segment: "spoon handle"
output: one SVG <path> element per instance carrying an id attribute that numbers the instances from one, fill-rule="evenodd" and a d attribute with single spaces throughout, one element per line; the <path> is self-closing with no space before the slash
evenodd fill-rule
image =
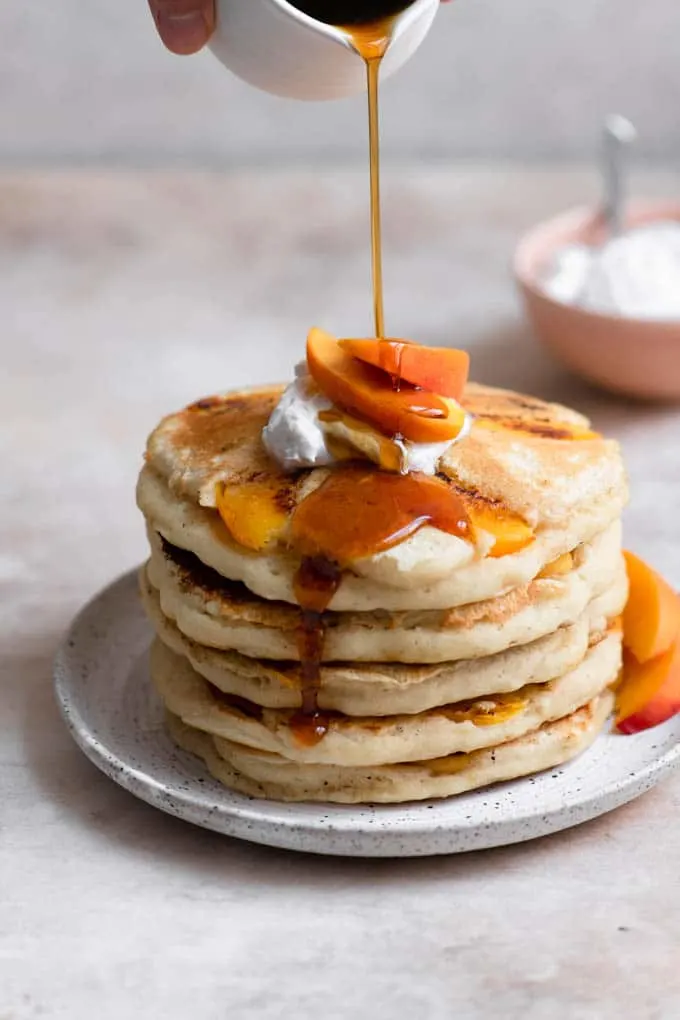
<path id="1" fill-rule="evenodd" d="M 603 196 L 602 212 L 609 238 L 617 236 L 623 228 L 625 207 L 625 191 L 624 152 L 637 137 L 636 129 L 630 121 L 619 115 L 611 115 L 605 119 L 602 135 L 602 162 Z"/>

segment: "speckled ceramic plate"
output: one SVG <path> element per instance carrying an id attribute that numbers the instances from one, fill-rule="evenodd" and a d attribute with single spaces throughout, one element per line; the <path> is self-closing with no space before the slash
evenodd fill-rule
<path id="1" fill-rule="evenodd" d="M 524 841 L 582 823 L 619 806 L 648 790 L 680 761 L 680 718 L 632 738 L 605 733 L 581 758 L 559 769 L 448 800 L 395 806 L 290 805 L 252 799 L 226 790 L 209 776 L 200 760 L 177 749 L 163 731 L 161 706 L 148 680 L 147 653 L 152 635 L 138 601 L 136 576 L 132 573 L 122 577 L 93 600 L 76 619 L 55 663 L 56 694 L 66 723 L 83 752 L 114 781 L 157 808 L 188 821 L 228 835 L 268 845 L 323 854 L 384 857 L 415 856 L 461 852 Z"/>

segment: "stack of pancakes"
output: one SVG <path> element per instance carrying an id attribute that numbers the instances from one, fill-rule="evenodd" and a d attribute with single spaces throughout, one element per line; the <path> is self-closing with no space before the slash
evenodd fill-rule
<path id="1" fill-rule="evenodd" d="M 491 536 L 480 529 L 467 539 L 425 525 L 392 547 L 342 566 L 339 583 L 324 616 L 317 706 L 325 720 L 322 735 L 312 740 L 299 726 L 303 676 L 296 580 L 302 562 L 285 523 L 336 467 L 284 475 L 265 453 L 260 434 L 282 391 L 276 388 L 209 398 L 165 419 L 150 437 L 138 487 L 138 503 L 147 521 L 151 555 L 141 574 L 142 599 L 157 634 L 151 653 L 152 678 L 165 705 L 171 734 L 181 746 L 199 755 L 223 784 L 248 795 L 284 800 L 395 802 L 446 796 L 553 767 L 575 756 L 593 741 L 608 719 L 621 663 L 620 615 L 628 595 L 619 521 L 626 498 L 626 480 L 617 444 L 588 431 L 589 422 L 569 409 L 470 383 L 462 401 L 474 418 L 469 436 L 451 446 L 439 463 L 438 478 L 490 515 L 517 514 L 533 529 L 533 539 L 515 552 L 494 556 Z M 219 489 L 243 487 L 243 527 L 267 536 L 261 549 L 238 543 L 218 512 Z M 273 493 L 273 510 L 256 494 Z M 266 528 L 273 512 L 283 527 Z M 342 424 L 334 423 L 336 442 L 342 442 Z"/>

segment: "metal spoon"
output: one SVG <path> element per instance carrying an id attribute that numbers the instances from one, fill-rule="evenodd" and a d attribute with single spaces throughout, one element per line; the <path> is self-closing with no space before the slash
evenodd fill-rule
<path id="1" fill-rule="evenodd" d="M 602 165 L 603 193 L 602 214 L 606 227 L 608 237 L 614 237 L 620 234 L 623 226 L 625 209 L 625 190 L 624 157 L 625 151 L 637 139 L 637 132 L 631 121 L 620 115 L 610 115 L 605 119 L 602 135 Z"/>

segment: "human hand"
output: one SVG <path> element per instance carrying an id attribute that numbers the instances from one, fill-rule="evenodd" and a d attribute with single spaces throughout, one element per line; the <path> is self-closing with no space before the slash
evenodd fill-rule
<path id="1" fill-rule="evenodd" d="M 167 49 L 176 54 L 185 55 L 194 53 L 202 49 L 209 40 L 215 28 L 215 0 L 148 0 L 160 36 Z"/>
<path id="2" fill-rule="evenodd" d="M 148 0 L 160 37 L 168 49 L 177 54 L 184 55 L 198 52 L 209 40 L 215 28 L 215 0 Z"/>

